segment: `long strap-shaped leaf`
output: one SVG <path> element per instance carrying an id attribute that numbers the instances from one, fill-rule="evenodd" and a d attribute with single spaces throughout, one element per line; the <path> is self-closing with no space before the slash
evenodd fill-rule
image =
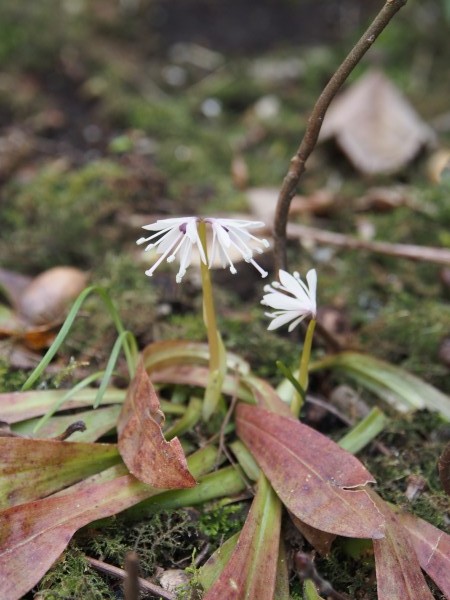
<path id="1" fill-rule="evenodd" d="M 281 504 L 265 477 L 261 475 L 258 482 L 258 489 L 245 524 L 238 541 L 229 561 L 217 580 L 204 597 L 204 600 L 240 600 L 245 598 L 263 600 L 273 600 L 277 573 L 279 542 L 281 519 Z"/>

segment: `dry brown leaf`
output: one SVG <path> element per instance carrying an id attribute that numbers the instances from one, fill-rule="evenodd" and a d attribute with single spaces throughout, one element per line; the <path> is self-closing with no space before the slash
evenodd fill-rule
<path id="1" fill-rule="evenodd" d="M 268 226 L 274 221 L 279 192 L 278 188 L 263 187 L 259 188 L 251 188 L 246 191 L 247 203 L 254 217 L 262 221 Z M 292 198 L 289 213 L 291 216 L 308 213 L 319 215 L 323 215 L 328 213 L 335 202 L 335 196 L 330 190 L 324 189 L 320 189 L 310 196 L 301 196 L 297 195 Z"/>
<path id="2" fill-rule="evenodd" d="M 23 291 L 18 303 L 18 310 L 26 321 L 35 325 L 44 325 L 62 320 L 67 307 L 81 292 L 85 288 L 87 281 L 87 274 L 75 268 L 63 266 L 50 269 L 37 276 Z"/>
<path id="3" fill-rule="evenodd" d="M 422 121 L 408 101 L 386 76 L 380 70 L 370 70 L 332 103 L 325 118 L 319 139 L 322 141 L 334 137 L 339 145 L 357 169 L 366 174 L 395 172 L 407 164 L 423 146 L 432 143 L 435 138 L 434 132 Z"/>
<path id="4" fill-rule="evenodd" d="M 160 426 L 164 419 L 158 398 L 144 367 L 142 359 L 140 360 L 135 377 L 131 383 L 117 424 L 118 436 L 118 448 L 123 460 L 132 474 L 140 480 L 156 488 L 169 489 L 189 488 L 195 486 L 196 482 L 188 469 L 186 459 L 179 440 L 175 438 L 168 443 L 164 437 Z"/>

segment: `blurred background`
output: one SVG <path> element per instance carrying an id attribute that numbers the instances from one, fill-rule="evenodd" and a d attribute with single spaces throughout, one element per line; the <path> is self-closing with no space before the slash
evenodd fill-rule
<path id="1" fill-rule="evenodd" d="M 135 244 L 141 226 L 163 215 L 234 213 L 264 220 L 270 228 L 277 192 L 304 131 L 307 118 L 323 86 L 383 4 L 374 0 L 262 0 L 257 3 L 239 0 L 39 0 L 0 3 L 0 268 L 31 278 L 54 266 L 76 266 L 111 292 L 127 324 L 143 344 L 161 337 L 203 338 L 195 271 L 183 287 L 174 284 L 174 272 L 162 270 L 151 280 L 144 276 L 143 252 Z M 332 127 L 311 158 L 294 205 L 293 222 L 372 241 L 448 247 L 450 218 L 448 173 L 450 129 L 450 46 L 448 42 L 449 0 L 408 1 L 348 80 L 347 91 L 373 73 L 382 74 L 372 93 L 368 79 L 362 101 L 354 99 L 335 119 L 344 123 L 344 131 Z M 314 265 L 320 270 L 320 301 L 324 323 L 346 344 L 367 350 L 408 368 L 441 388 L 448 386 L 450 316 L 449 312 L 450 276 L 448 266 L 348 250 L 293 235 L 289 245 L 290 266 L 303 271 Z M 231 280 L 224 271 L 216 274 L 223 291 L 218 299 L 230 349 L 245 347 L 246 356 L 269 375 L 273 373 L 273 360 L 261 351 L 268 346 L 258 304 L 262 285 L 255 275 Z M 100 306 L 93 299 L 70 341 L 66 354 L 102 364 L 115 337 Z M 255 327 L 251 340 L 242 338 L 242 322 Z M 292 346 L 280 335 L 275 344 L 292 353 Z M 2 341 L 3 359 L 9 366 L 12 354 Z M 401 123 L 397 146 L 388 136 Z M 23 355 L 13 365 L 28 366 Z M 369 140 L 357 136 L 367 130 Z"/>

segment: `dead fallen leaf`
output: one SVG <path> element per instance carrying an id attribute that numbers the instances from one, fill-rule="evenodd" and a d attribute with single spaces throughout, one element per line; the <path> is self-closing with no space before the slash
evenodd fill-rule
<path id="1" fill-rule="evenodd" d="M 376 566 L 378 600 L 429 600 L 434 599 L 426 583 L 409 537 L 399 518 L 388 505 L 373 492 L 372 497 L 377 506 L 384 516 L 386 521 L 385 538 L 373 541 Z"/>
<path id="2" fill-rule="evenodd" d="M 369 482 L 373 482 L 373 477 L 357 459 L 325 436 L 292 418 L 275 414 L 265 409 L 240 403 L 236 410 L 237 433 L 249 449 L 284 504 L 297 517 L 312 527 L 334 534 L 352 537 L 382 538 L 384 519 L 364 488 Z"/>
<path id="3" fill-rule="evenodd" d="M 279 188 L 263 187 L 265 188 L 251 188 L 246 191 L 247 203 L 253 215 L 268 226 L 274 221 L 279 193 Z M 335 197 L 334 193 L 326 189 L 319 189 L 310 196 L 303 196 L 295 195 L 292 199 L 289 210 L 290 216 L 301 215 L 307 213 L 322 216 L 328 214 L 335 204 Z"/>
<path id="4" fill-rule="evenodd" d="M 31 277 L 22 275 L 13 271 L 0 268 L 0 289 L 5 295 L 11 305 L 16 309 L 25 288 L 31 283 L 32 279 Z"/>
<path id="5" fill-rule="evenodd" d="M 365 194 L 357 200 L 355 210 L 365 211 L 372 210 L 380 212 L 387 212 L 403 206 L 407 206 L 413 209 L 419 207 L 413 196 L 410 187 L 396 185 L 388 187 L 373 187 L 367 190 Z"/>
<path id="6" fill-rule="evenodd" d="M 188 470 L 185 456 L 179 440 L 175 438 L 168 443 L 164 437 L 160 426 L 164 419 L 158 398 L 141 360 L 138 366 L 136 374 L 130 385 L 117 425 L 119 451 L 130 472 L 143 482 L 157 488 L 170 489 L 187 488 L 195 486 L 196 482 Z"/>
<path id="7" fill-rule="evenodd" d="M 423 146 L 432 143 L 435 138 L 433 131 L 422 121 L 408 101 L 387 77 L 381 71 L 373 69 L 369 71 L 348 89 L 334 100 L 327 113 L 319 137 L 321 141 L 334 137 L 339 145 L 357 169 L 366 174 L 395 172 L 407 164 Z"/>
<path id="8" fill-rule="evenodd" d="M 442 591 L 447 598 L 450 598 L 450 536 L 427 522 L 415 516 L 408 513 L 401 513 L 398 515 L 402 524 L 407 530 L 422 569 L 429 575 Z"/>
<path id="9" fill-rule="evenodd" d="M 428 177 L 432 183 L 436 184 L 440 184 L 443 178 L 448 177 L 450 170 L 450 150 L 442 148 L 435 152 L 431 155 L 428 161 L 427 168 L 427 173 Z"/>
<path id="10" fill-rule="evenodd" d="M 61 266 L 50 269 L 42 273 L 32 280 L 30 284 L 24 289 L 18 303 L 18 311 L 26 322 L 35 325 L 43 325 L 60 321 L 64 318 L 67 306 L 77 297 L 86 286 L 87 280 L 87 273 L 72 267 Z"/>

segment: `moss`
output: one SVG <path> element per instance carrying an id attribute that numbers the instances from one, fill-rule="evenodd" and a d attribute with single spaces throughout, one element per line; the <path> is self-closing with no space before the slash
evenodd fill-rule
<path id="1" fill-rule="evenodd" d="M 75 544 L 71 544 L 68 549 L 45 576 L 39 585 L 38 597 L 47 600 L 78 600 L 82 598 L 88 600 L 114 600 L 117 596 L 102 576 L 92 569 L 83 554 Z"/>
<path id="2" fill-rule="evenodd" d="M 10 392 L 19 390 L 25 381 L 27 377 L 25 372 L 13 370 L 7 363 L 0 359 L 0 393 Z"/>
<path id="3" fill-rule="evenodd" d="M 120 518 L 110 520 L 110 524 L 98 531 L 89 528 L 77 537 L 80 546 L 96 557 L 119 566 L 123 566 L 126 553 L 133 550 L 138 554 L 141 571 L 145 577 L 150 577 L 155 575 L 157 567 L 168 568 L 179 568 L 190 564 L 191 558 L 199 543 L 199 530 L 192 513 L 186 510 L 164 511 L 153 515 L 146 520 L 132 525 L 121 523 Z"/>
<path id="4" fill-rule="evenodd" d="M 39 170 L 33 179 L 24 183 L 15 182 L 9 185 L 4 194 L 2 210 L 2 223 L 5 232 L 0 245 L 3 266 L 11 266 L 20 271 L 39 271 L 58 264 L 75 264 L 82 267 L 93 267 L 118 238 L 118 229 L 110 227 L 114 212 L 125 203 L 117 184 L 124 175 L 123 170 L 115 163 L 101 160 L 93 162 L 77 170 L 70 171 L 64 161 L 51 164 Z"/>
<path id="5" fill-rule="evenodd" d="M 372 455 L 369 449 L 361 455 L 361 459 L 377 480 L 378 490 L 383 498 L 411 512 L 444 530 L 448 529 L 445 516 L 448 509 L 448 498 L 442 489 L 437 472 L 437 462 L 444 447 L 445 441 L 450 435 L 448 424 L 444 423 L 437 414 L 421 411 L 407 418 L 393 420 L 377 439 L 388 448 L 389 452 L 387 456 L 378 452 Z M 412 474 L 424 480 L 424 489 L 412 502 L 406 497 L 407 481 Z"/>
<path id="6" fill-rule="evenodd" d="M 213 549 L 218 548 L 222 542 L 241 530 L 245 520 L 245 505 L 240 503 L 238 504 L 212 506 L 201 514 L 199 522 L 199 529 L 202 534 L 206 536 Z"/>

